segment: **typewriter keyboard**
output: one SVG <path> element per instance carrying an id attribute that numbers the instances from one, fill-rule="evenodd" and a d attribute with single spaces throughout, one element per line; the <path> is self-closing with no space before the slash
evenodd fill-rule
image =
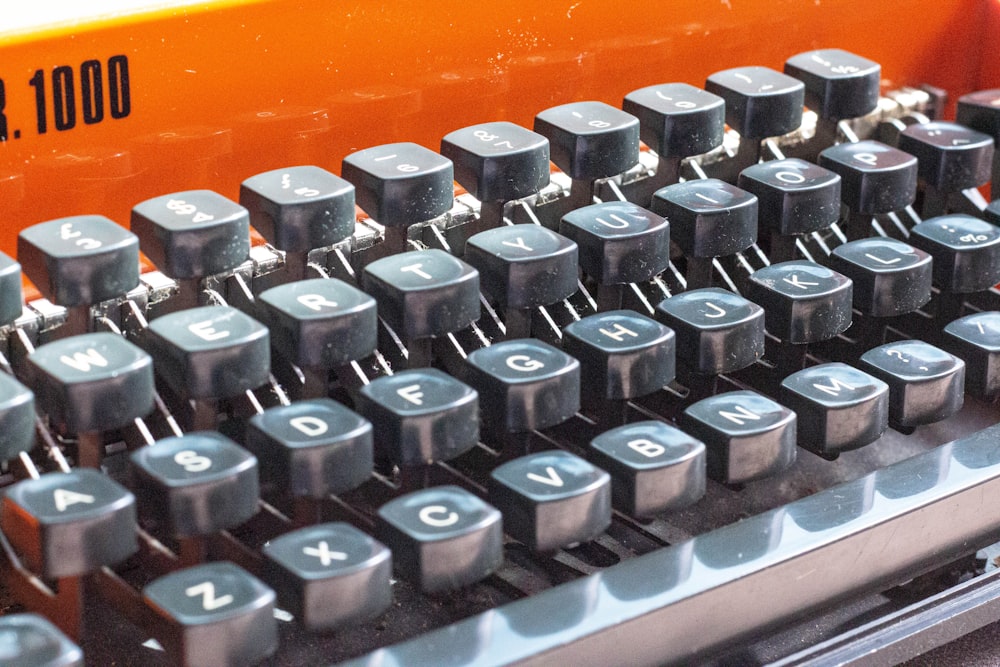
<path id="1" fill-rule="evenodd" d="M 16 260 L 0 256 L 0 539 L 3 573 L 0 662 L 17 665 L 397 665 L 757 663 L 796 664 L 893 645 L 912 655 L 907 639 L 945 624 L 934 611 L 947 602 L 971 612 L 996 582 L 977 552 L 1000 539 L 994 499 L 1000 492 L 1000 292 L 1000 208 L 980 193 L 999 178 L 993 143 L 1000 133 L 1000 91 L 981 91 L 959 99 L 956 122 L 943 120 L 941 99 L 916 89 L 881 97 L 880 67 L 862 56 L 832 49 L 793 55 L 782 70 L 745 66 L 709 74 L 702 88 L 673 82 L 635 90 L 621 100 L 577 101 L 538 110 L 532 128 L 496 121 L 453 130 L 435 148 L 400 142 L 363 148 L 327 167 L 295 165 L 247 177 L 238 192 L 182 191 L 134 203 L 130 221 L 87 215 L 44 221 L 20 232 Z M 38 291 L 22 295 L 22 274 Z"/>

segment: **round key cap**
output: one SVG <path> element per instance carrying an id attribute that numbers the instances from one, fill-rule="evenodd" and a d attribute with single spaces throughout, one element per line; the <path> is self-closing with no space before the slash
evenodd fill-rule
<path id="1" fill-rule="evenodd" d="M 937 422 L 956 413 L 963 406 L 965 366 L 963 361 L 940 349 L 922 341 L 914 340 L 906 340 L 883 345 L 868 351 L 861 356 L 860 363 L 861 368 L 889 384 L 889 415 L 892 424 L 905 428 Z"/>
<path id="2" fill-rule="evenodd" d="M 356 400 L 357 410 L 374 424 L 376 448 L 379 455 L 401 466 L 416 465 L 454 458 L 475 446 L 479 440 L 478 407 L 478 396 L 475 390 L 452 377 L 432 368 L 411 370 L 377 378 L 360 389 Z"/>
<path id="3" fill-rule="evenodd" d="M 376 299 L 380 317 L 406 341 L 440 336 L 466 328 L 480 316 L 479 272 L 468 264 L 441 250 L 431 249 L 397 254 L 374 261 L 366 266 L 361 278 L 363 288 Z"/>
<path id="4" fill-rule="evenodd" d="M 232 397 L 266 383 L 270 369 L 269 333 L 263 325 L 239 311 L 227 306 L 206 306 L 167 314 L 152 321 L 138 342 L 154 359 L 156 371 L 169 386 L 182 396 L 195 399 Z"/>
<path id="5" fill-rule="evenodd" d="M 16 457 L 22 452 L 31 450 L 35 440 L 35 397 L 32 391 L 6 373 L 0 373 L 0 461 L 7 461 Z"/>
<path id="6" fill-rule="evenodd" d="M 548 138 L 551 146 L 551 161 L 572 178 L 589 180 L 614 176 L 627 171 L 639 161 L 639 121 L 632 115 L 602 102 L 586 101 L 572 103 L 550 108 L 535 116 L 534 131 Z"/>
<path id="7" fill-rule="evenodd" d="M 549 184 L 550 165 L 549 142 L 546 137 L 509 122 L 503 121 L 473 125 L 450 133 L 441 140 L 441 153 L 455 163 L 455 180 L 480 201 L 513 201 L 536 193 Z"/>
<path id="8" fill-rule="evenodd" d="M 536 552 L 550 552 L 594 539 L 606 530 L 611 520 L 611 485 L 608 473 L 567 452 L 557 450 L 537 453 L 517 458 L 498 467 L 490 474 L 489 498 L 506 517 L 504 531 Z"/>
<path id="9" fill-rule="evenodd" d="M 718 72 L 708 77 L 704 89 L 725 99 L 726 122 L 743 137 L 758 139 L 786 134 L 801 126 L 805 88 L 801 81 L 766 67 L 740 67 Z"/>
<path id="10" fill-rule="evenodd" d="M 830 257 L 830 266 L 853 281 L 853 306 L 865 314 L 877 317 L 889 317 L 914 311 L 927 303 L 931 299 L 932 261 L 928 254 L 905 243 L 892 239 L 876 237 L 853 241 L 836 247 Z"/>
<path id="11" fill-rule="evenodd" d="M 773 475 L 790 466 L 796 458 L 796 414 L 787 408 L 753 391 L 734 391 L 710 397 L 697 402 L 685 410 L 679 421 L 680 427 L 706 444 L 707 450 L 707 469 L 709 478 L 728 484 L 738 484 Z"/>
<path id="12" fill-rule="evenodd" d="M 918 177 L 927 184 L 943 191 L 953 192 L 986 184 L 990 180 L 994 149 L 992 137 L 955 123 L 936 121 L 908 126 L 899 137 L 899 149 L 916 157 L 918 161 Z"/>
<path id="13" fill-rule="evenodd" d="M 696 179 L 664 187 L 654 193 L 651 207 L 654 212 L 665 217 L 671 226 L 671 237 L 685 255 L 700 258 L 707 258 L 730 255 L 746 249 L 757 240 L 758 201 L 756 197 L 750 193 L 717 179 Z"/>
<path id="14" fill-rule="evenodd" d="M 84 658 L 82 650 L 67 637 L 54 625 L 43 617 L 33 613 L 8 614 L 0 617 L 0 662 L 11 667 L 84 667 Z"/>
<path id="15" fill-rule="evenodd" d="M 798 445 L 826 458 L 836 457 L 840 452 L 855 449 L 874 442 L 888 427 L 889 388 L 885 383 L 869 374 L 842 363 L 827 363 L 800 370 L 782 380 L 781 401 L 796 413 L 798 422 Z"/>
<path id="16" fill-rule="evenodd" d="M 574 210 L 562 217 L 558 232 L 576 243 L 579 248 L 579 265 L 584 272 L 602 285 L 621 284 L 648 280 L 667 268 L 669 261 L 669 226 L 664 218 L 642 207 L 626 202 L 606 202 Z"/>
<path id="17" fill-rule="evenodd" d="M 855 54 L 839 49 L 820 49 L 799 54 L 788 59 L 784 66 L 784 73 L 800 80 L 805 84 L 805 104 L 822 118 L 836 120 L 863 116 L 874 110 L 878 102 L 880 91 L 881 68 L 879 64 Z"/>
<path id="18" fill-rule="evenodd" d="M 639 89 L 626 95 L 623 102 L 623 110 L 639 119 L 641 140 L 663 158 L 683 158 L 706 153 L 721 145 L 723 140 L 725 119 L 725 102 L 721 97 L 685 83 L 667 83 Z"/>
<path id="19" fill-rule="evenodd" d="M 295 364 L 304 368 L 332 369 L 368 356 L 374 351 L 377 341 L 377 313 L 375 299 L 357 288 L 337 279 L 319 278 L 288 283 L 265 290 L 258 297 L 260 321 L 267 325 L 274 348 Z"/>
<path id="20" fill-rule="evenodd" d="M 355 226 L 355 205 L 354 186 L 324 169 L 313 166 L 296 166 L 262 173 L 245 180 L 240 186 L 240 204 L 248 210 L 251 225 L 270 243 L 280 251 L 303 252 L 335 244 L 351 236 Z"/>
<path id="21" fill-rule="evenodd" d="M 495 571 L 503 562 L 503 531 L 500 511 L 460 487 L 440 486 L 417 491 L 392 500 L 378 509 L 376 531 L 378 538 L 392 550 L 394 569 L 402 576 L 413 581 L 422 591 L 431 593 L 457 589 L 480 580 Z"/>
<path id="22" fill-rule="evenodd" d="M 117 334 L 99 332 L 60 339 L 41 346 L 28 356 L 28 382 L 35 390 L 39 405 L 54 424 L 63 425 L 72 433 L 106 431 L 122 427 L 151 412 L 154 406 L 153 361 L 149 354 Z"/>
<path id="23" fill-rule="evenodd" d="M 262 480 L 291 496 L 320 499 L 356 488 L 370 477 L 373 469 L 373 429 L 370 422 L 342 405 L 328 398 L 319 398 L 269 408 L 249 419 L 244 440 L 246 448 L 257 456 L 260 463 Z"/>
<path id="24" fill-rule="evenodd" d="M 332 630 L 372 619 L 386 610 L 392 602 L 391 576 L 392 572 L 392 555 L 385 546 L 349 524 L 343 523 L 327 523 L 286 533 L 268 542 L 261 550 L 265 558 L 265 578 L 273 585 L 282 608 L 292 613 L 303 627 L 310 631 Z"/>
<path id="25" fill-rule="evenodd" d="M 524 309 L 548 305 L 562 300 L 576 292 L 578 276 L 578 248 L 576 243 L 543 227 L 531 224 L 519 224 L 484 231 L 469 238 L 464 259 L 480 272 L 482 292 L 489 298 L 506 307 Z"/>
<path id="26" fill-rule="evenodd" d="M 540 341 L 533 339 L 515 339 L 479 349 L 468 355 L 463 379 L 480 394 L 480 416 L 483 434 L 526 432 L 559 424 L 574 415 L 580 408 L 580 364 L 576 359 Z"/>
<path id="27" fill-rule="evenodd" d="M 22 313 L 24 308 L 21 270 L 21 265 L 5 254 L 0 253 L 0 327 L 13 323 Z"/>
<path id="28" fill-rule="evenodd" d="M 933 274 L 935 284 L 944 291 L 955 293 L 968 293 L 988 289 L 1000 281 L 1000 228 L 977 218 L 962 213 L 936 217 L 918 224 L 912 229 L 909 241 L 912 245 L 925 251 L 933 257 Z"/>
<path id="29" fill-rule="evenodd" d="M 138 236 L 143 251 L 162 273 L 176 279 L 195 279 L 230 271 L 246 261 L 250 250 L 249 215 L 245 208 L 214 192 L 206 190 L 196 190 L 165 195 L 142 202 L 133 209 L 131 217 L 131 228 Z"/>
<path id="30" fill-rule="evenodd" d="M 564 328 L 563 349 L 580 362 L 582 369 L 582 392 L 598 399 L 627 399 L 649 394 L 669 384 L 674 378 L 674 332 L 656 321 L 632 311 L 618 310 L 588 316 Z"/>
<path id="31" fill-rule="evenodd" d="M 117 564 L 137 552 L 135 497 L 108 476 L 91 469 L 76 469 L 66 473 L 48 473 L 36 479 L 23 480 L 6 488 L 0 506 L 0 529 L 29 569 L 45 578 L 54 579 L 82 575 L 104 566 Z"/>
<path id="32" fill-rule="evenodd" d="M 218 562 L 199 565 L 169 573 L 143 587 L 142 598 L 154 620 L 150 625 L 150 631 L 173 663 L 193 667 L 248 665 L 255 664 L 275 652 L 278 646 L 277 622 L 274 616 L 275 593 L 256 578 L 230 562 Z"/>
<path id="33" fill-rule="evenodd" d="M 452 208 L 454 194 L 452 161 L 415 143 L 397 143 L 377 146 L 352 153 L 343 160 L 341 172 L 343 177 L 355 186 L 358 205 L 370 216 L 380 224 L 391 227 L 404 227 L 442 215 Z"/>
<path id="34" fill-rule="evenodd" d="M 960 124 L 987 134 L 995 138 L 1000 136 L 1000 89 L 992 89 L 973 92 L 962 96 L 958 99 L 956 120 Z"/>
<path id="35" fill-rule="evenodd" d="M 23 230 L 18 237 L 18 256 L 25 274 L 46 298 L 64 307 L 87 306 L 124 295 L 139 284 L 139 239 L 132 233 L 105 217 L 93 215 L 85 215 L 54 220 L 34 225 Z"/>
<path id="36" fill-rule="evenodd" d="M 840 218 L 841 180 L 839 175 L 822 167 L 796 158 L 782 160 L 766 161 L 746 168 L 739 174 L 738 187 L 757 197 L 759 225 L 779 235 L 806 234 L 827 229 Z"/>
<path id="37" fill-rule="evenodd" d="M 675 331 L 677 338 L 677 357 L 689 366 L 696 373 L 703 375 L 717 375 L 745 368 L 761 357 L 764 351 L 764 311 L 757 305 L 729 291 L 717 288 L 706 288 L 685 292 L 661 301 L 656 310 L 656 318 Z"/>
<path id="38" fill-rule="evenodd" d="M 808 261 L 795 260 L 771 265 L 751 274 L 746 291 L 747 297 L 762 307 L 765 313 L 765 329 L 779 339 L 792 344 L 811 343 L 830 339 L 845 331 L 851 325 L 852 283 L 850 279 L 830 269 Z"/>
<path id="39" fill-rule="evenodd" d="M 164 526 L 174 538 L 204 535 L 236 527 L 251 518 L 257 511 L 259 492 L 257 459 L 245 449 L 217 432 L 194 432 L 183 436 L 166 438 L 133 452 L 130 458 L 132 480 L 130 484 L 138 499 L 139 510 L 143 518 Z"/>
<path id="40" fill-rule="evenodd" d="M 644 517 L 689 506 L 704 496 L 706 485 L 706 460 L 705 445 L 677 428 L 658 421 L 643 421 L 629 424 L 604 432 L 591 441 L 589 455 L 596 464 L 611 474 L 613 501 L 615 507 L 633 516 Z"/>
<path id="41" fill-rule="evenodd" d="M 991 400 L 1000 395 L 1000 313 L 993 311 L 986 311 L 965 316 L 948 324 L 944 329 L 943 347 L 966 363 L 966 391 L 984 400 Z"/>
<path id="42" fill-rule="evenodd" d="M 843 143 L 822 151 L 819 156 L 819 165 L 838 174 L 842 177 L 842 200 L 852 211 L 869 215 L 883 214 L 903 209 L 915 200 L 918 169 L 917 160 L 914 156 L 876 141 L 861 141 L 854 143 Z"/>

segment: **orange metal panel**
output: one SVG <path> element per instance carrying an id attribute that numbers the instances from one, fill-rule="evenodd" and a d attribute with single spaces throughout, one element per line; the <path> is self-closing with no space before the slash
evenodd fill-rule
<path id="1" fill-rule="evenodd" d="M 0 77 L 4 85 L 7 140 L 0 144 L 0 248 L 11 253 L 20 227 L 54 217 L 99 212 L 125 224 L 131 206 L 148 197 L 184 188 L 211 187 L 234 198 L 239 181 L 259 171 L 309 162 L 338 172 L 341 158 L 353 150 L 389 141 L 414 140 L 436 149 L 441 135 L 467 124 L 504 118 L 530 126 L 534 113 L 551 105 L 582 99 L 599 99 L 617 105 L 629 90 L 654 83 L 684 81 L 699 85 L 715 70 L 754 63 L 779 68 L 788 56 L 811 48 L 842 47 L 882 63 L 887 85 L 931 83 L 957 94 L 1000 83 L 997 63 L 977 44 L 997 38 L 997 0 L 875 2 L 871 0 L 755 0 L 624 2 L 620 0 L 509 1 L 485 6 L 465 0 L 346 2 L 323 0 L 264 0 L 252 3 L 216 2 L 0 35 Z M 123 87 L 118 83 L 118 119 L 111 114 L 112 71 L 127 59 L 130 108 L 122 114 Z M 94 78 L 101 73 L 103 116 L 98 120 Z M 89 106 L 83 104 L 85 84 L 90 83 Z M 41 108 L 46 132 L 38 132 Z M 66 114 L 72 100 L 73 124 Z"/>

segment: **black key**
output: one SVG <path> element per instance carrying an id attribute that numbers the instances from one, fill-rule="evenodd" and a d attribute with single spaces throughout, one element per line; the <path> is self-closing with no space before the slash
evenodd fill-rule
<path id="1" fill-rule="evenodd" d="M 932 261 L 928 254 L 905 243 L 892 239 L 875 237 L 853 241 L 836 247 L 830 257 L 831 267 L 852 280 L 854 307 L 864 314 L 879 317 L 888 317 L 915 311 L 931 299 Z"/>
<path id="2" fill-rule="evenodd" d="M 940 349 L 922 341 L 906 340 L 883 345 L 868 351 L 861 356 L 860 362 L 861 368 L 889 384 L 889 409 L 890 423 L 895 427 L 908 428 L 939 421 L 956 413 L 963 405 L 964 393 L 965 365 L 963 361 Z"/>
<path id="3" fill-rule="evenodd" d="M 259 492 L 257 459 L 249 452 L 219 433 L 206 431 L 162 439 L 131 454 L 131 487 L 137 496 L 141 517 L 163 526 L 173 537 L 188 537 L 204 535 L 236 527 L 250 519 L 257 511 Z"/>
<path id="4" fill-rule="evenodd" d="M 245 447 L 256 455 L 260 463 L 262 479 L 293 497 L 320 499 L 356 488 L 370 477 L 373 469 L 373 431 L 371 423 L 346 407 L 328 398 L 320 398 L 269 408 L 249 420 L 245 436 Z"/>
<path id="5" fill-rule="evenodd" d="M 944 291 L 954 293 L 968 293 L 988 289 L 1000 281 L 1000 228 L 977 218 L 962 214 L 954 214 L 928 219 L 912 228 L 909 241 L 912 245 L 925 251 L 933 257 L 933 271 L 934 283 Z"/>
<path id="6" fill-rule="evenodd" d="M 379 508 L 376 528 L 378 537 L 392 551 L 394 569 L 402 576 L 414 582 L 422 591 L 432 593 L 457 589 L 483 579 L 497 569 L 503 561 L 503 530 L 500 511 L 463 489 L 453 486 L 440 486 L 417 491 L 392 500 Z"/>
<path id="7" fill-rule="evenodd" d="M 49 473 L 38 478 L 21 481 L 6 488 L 0 508 L 0 529 L 29 569 L 45 578 L 54 579 L 83 575 L 104 566 L 117 564 L 137 552 L 135 497 L 109 477 L 91 469 L 76 469 L 67 473 Z"/>
<path id="8" fill-rule="evenodd" d="M 751 274 L 746 290 L 747 297 L 764 309 L 766 330 L 781 341 L 796 344 L 817 342 L 830 339 L 845 331 L 851 325 L 852 309 L 852 281 L 838 272 L 808 261 L 792 260 L 760 269 Z"/>
<path id="9" fill-rule="evenodd" d="M 822 167 L 796 158 L 768 161 L 748 167 L 741 172 L 738 181 L 739 187 L 757 197 L 759 225 L 777 235 L 800 235 L 827 229 L 839 219 L 841 202 L 841 179 L 839 175 Z"/>
<path id="10" fill-rule="evenodd" d="M 53 424 L 62 426 L 74 433 L 106 431 L 122 427 L 151 412 L 154 406 L 153 360 L 146 352 L 117 334 L 100 332 L 74 336 L 54 341 L 41 346 L 28 356 L 27 381 L 35 391 L 39 406 Z"/>
<path id="11" fill-rule="evenodd" d="M 805 104 L 823 119 L 838 120 L 866 115 L 877 107 L 880 91 L 881 68 L 879 64 L 849 52 L 838 49 L 820 49 L 799 54 L 788 59 L 784 67 L 784 73 L 800 80 L 805 84 Z"/>
<path id="12" fill-rule="evenodd" d="M 492 470 L 489 487 L 489 498 L 505 516 L 505 532 L 534 551 L 547 553 L 594 539 L 607 529 L 611 521 L 611 479 L 607 472 L 568 452 L 554 450 L 527 455 L 508 462 Z"/>
<path id="13" fill-rule="evenodd" d="M 377 317 L 376 302 L 372 297 L 351 285 L 336 279 L 317 278 L 289 283 L 271 288 L 261 293 L 256 301 L 263 307 L 258 311 L 261 319 L 269 328 L 273 346 L 285 357 L 301 368 L 331 369 L 368 356 L 374 351 L 377 341 Z"/>
<path id="14" fill-rule="evenodd" d="M 576 359 L 540 341 L 533 339 L 519 339 L 501 342 L 475 351 L 468 355 L 463 379 L 480 394 L 480 417 L 483 435 L 524 432 L 549 427 L 567 420 L 580 409 L 580 364 Z"/>
<path id="15" fill-rule="evenodd" d="M 392 555 L 385 546 L 349 524 L 343 523 L 327 523 L 286 533 L 268 542 L 262 549 L 265 559 L 265 577 L 276 591 L 279 604 L 295 616 L 299 623 L 309 631 L 322 631 L 338 629 L 372 619 L 386 610 L 392 602 L 391 576 L 392 572 Z"/>
<path id="16" fill-rule="evenodd" d="M 22 452 L 28 451 L 33 447 L 35 436 L 35 397 L 32 391 L 6 373 L 0 373 L 0 461 L 6 461 L 15 458 Z"/>
<path id="17" fill-rule="evenodd" d="M 10 667 L 84 667 L 83 651 L 54 625 L 43 617 L 33 613 L 25 613 L 13 614 L 9 613 L 0 617 L 0 662 Z"/>
<path id="18" fill-rule="evenodd" d="M 143 251 L 160 271 L 175 279 L 196 279 L 231 271 L 247 260 L 250 248 L 249 215 L 246 209 L 232 201 L 212 191 L 194 190 L 161 196 L 142 202 L 132 210 L 131 229 L 138 235 Z"/>
<path id="19" fill-rule="evenodd" d="M 638 118 L 640 125 L 640 139 L 662 158 L 684 158 L 709 152 L 722 144 L 724 135 L 725 113 L 725 102 L 721 97 L 685 83 L 669 83 L 642 88 L 626 95 L 623 102 L 623 110 Z"/>
<path id="20" fill-rule="evenodd" d="M 396 143 L 378 146 L 355 152 L 344 158 L 341 171 L 343 177 L 355 186 L 358 205 L 374 220 L 387 227 L 404 227 L 441 216 L 452 208 L 454 192 L 452 161 L 428 149 L 413 143 Z"/>
<path id="21" fill-rule="evenodd" d="M 1000 199 L 995 199 L 987 205 L 987 206 L 983 211 L 984 218 L 989 222 L 994 225 L 1000 226 Z"/>
<path id="22" fill-rule="evenodd" d="M 697 179 L 661 188 L 653 195 L 652 210 L 666 218 L 671 226 L 671 238 L 688 257 L 707 258 L 731 255 L 747 248 L 757 240 L 758 201 L 756 197 L 750 193 L 717 179 Z"/>
<path id="23" fill-rule="evenodd" d="M 579 250 L 579 267 L 589 276 L 602 285 L 623 284 L 648 280 L 667 268 L 669 261 L 669 225 L 665 219 L 640 206 L 626 202 L 606 202 L 577 209 L 565 215 L 560 222 L 559 233 L 577 243 Z"/>
<path id="24" fill-rule="evenodd" d="M 251 225 L 274 247 L 282 251 L 299 252 L 333 245 L 351 236 L 354 232 L 355 214 L 354 186 L 330 172 L 315 166 L 296 166 L 262 173 L 245 180 L 240 186 L 240 203 L 249 213 Z"/>
<path id="25" fill-rule="evenodd" d="M 152 355 L 158 375 L 178 394 L 192 399 L 233 397 L 267 382 L 270 369 L 269 331 L 258 322 L 232 307 L 224 306 L 206 306 L 171 313 L 152 320 L 138 342 Z"/>
<path id="26" fill-rule="evenodd" d="M 256 578 L 230 562 L 214 562 L 176 571 L 156 579 L 143 588 L 142 599 L 153 618 L 148 630 L 164 649 L 170 661 L 185 667 L 236 666 L 254 664 L 275 652 L 278 646 L 277 622 L 274 617 L 275 593 Z"/>
<path id="27" fill-rule="evenodd" d="M 591 441 L 589 455 L 596 464 L 611 474 L 613 502 L 616 508 L 632 516 L 645 517 L 686 507 L 695 503 L 704 495 L 706 487 L 706 462 L 705 445 L 677 428 L 659 421 L 643 421 L 629 424 L 604 432 Z"/>
<path id="28" fill-rule="evenodd" d="M 688 407 L 680 417 L 679 426 L 705 444 L 707 448 L 707 473 L 712 479 L 729 484 L 738 484 L 773 475 L 789 467 L 796 459 L 796 414 L 787 408 L 753 391 L 734 391 L 706 398 Z"/>
<path id="29" fill-rule="evenodd" d="M 441 140 L 441 154 L 453 161 L 455 166 L 455 180 L 478 200 L 485 202 L 505 202 L 520 199 L 536 193 L 549 184 L 550 168 L 549 141 L 543 136 L 513 123 L 502 121 L 473 125 L 450 133 Z"/>
<path id="30" fill-rule="evenodd" d="M 58 219 L 37 224 L 22 230 L 18 237 L 18 256 L 25 274 L 46 298 L 59 305 L 67 307 L 87 306 L 124 295 L 139 284 L 139 240 L 136 235 L 103 216 L 86 215 Z"/>
<path id="31" fill-rule="evenodd" d="M 535 115 L 534 131 L 548 138 L 551 148 L 551 161 L 573 179 L 588 180 L 610 177 L 623 173 L 637 164 L 639 157 L 639 121 L 632 115 L 602 102 L 586 101 L 570 103 L 550 108 Z"/>
<path id="32" fill-rule="evenodd" d="M 505 321 L 508 339 L 530 336 L 531 309 L 556 303 L 576 293 L 578 285 L 578 245 L 565 237 L 535 224 L 520 224 L 492 229 L 473 235 L 466 244 L 464 259 L 480 272 L 480 287 L 484 295 L 505 309 Z"/>
<path id="33" fill-rule="evenodd" d="M 703 375 L 717 375 L 745 368 L 761 357 L 764 351 L 764 311 L 757 305 L 729 291 L 717 288 L 705 288 L 682 293 L 661 301 L 656 310 L 656 318 L 671 328 L 676 334 L 677 357 L 689 366 L 693 372 Z"/>
<path id="34" fill-rule="evenodd" d="M 429 368 L 418 370 L 410 370 L 378 378 L 361 388 L 356 398 L 357 411 L 373 422 L 377 455 L 401 466 L 410 466 L 451 459 L 467 451 L 476 445 L 479 439 L 479 405 L 477 392 L 467 385 L 436 369 Z"/>
<path id="35" fill-rule="evenodd" d="M 798 424 L 798 442 L 801 447 L 827 458 L 834 458 L 842 452 L 858 448 L 876 441 L 888 427 L 889 401 L 889 389 L 885 383 L 869 374 L 842 363 L 826 363 L 795 372 L 782 380 L 781 401 L 796 413 Z"/>
<path id="36" fill-rule="evenodd" d="M 766 67 L 740 67 L 715 73 L 708 77 L 704 89 L 725 99 L 726 122 L 744 138 L 759 139 L 786 134 L 795 130 L 801 125 L 804 100 L 804 86 L 802 82 Z"/>
<path id="37" fill-rule="evenodd" d="M 957 104 L 956 122 L 960 124 L 986 134 L 996 139 L 1000 138 L 1000 89 L 992 89 L 973 92 L 960 97 Z"/>
<path id="38" fill-rule="evenodd" d="M 899 149 L 918 158 L 918 177 L 928 185 L 945 192 L 954 192 L 983 185 L 990 181 L 994 149 L 993 137 L 955 123 L 936 121 L 908 126 L 899 137 Z"/>
<path id="39" fill-rule="evenodd" d="M 582 392 L 597 399 L 627 399 L 649 394 L 660 389 L 673 381 L 675 372 L 674 332 L 656 321 L 632 311 L 618 310 L 588 316 L 565 327 L 563 331 L 563 350 L 581 363 L 582 372 Z"/>
<path id="40" fill-rule="evenodd" d="M 465 259 L 481 273 L 481 288 L 488 297 L 507 307 L 523 309 L 553 304 L 571 295 L 577 290 L 578 248 L 574 242 L 545 228 L 531 224 L 519 224 L 485 231 L 471 237 L 467 243 Z"/>
<path id="41" fill-rule="evenodd" d="M 822 151 L 819 156 L 819 165 L 838 174 L 842 177 L 842 201 L 851 211 L 867 215 L 876 215 L 902 210 L 915 200 L 918 169 L 917 160 L 914 156 L 876 141 L 868 141 L 842 143 Z"/>
<path id="42" fill-rule="evenodd" d="M 964 361 L 966 365 L 966 391 L 979 398 L 990 401 L 1000 395 L 1000 335 L 1000 313 L 989 311 L 968 315 L 952 322 L 945 326 L 943 344 L 946 349 Z"/>
<path id="43" fill-rule="evenodd" d="M 11 324 L 20 317 L 24 309 L 21 270 L 21 265 L 5 254 L 0 253 L 0 326 Z"/>
<path id="44" fill-rule="evenodd" d="M 363 288 L 376 299 L 379 316 L 405 341 L 440 336 L 466 328 L 480 317 L 479 272 L 468 264 L 441 250 L 431 249 L 396 254 L 374 261 L 365 267 L 361 280 Z"/>

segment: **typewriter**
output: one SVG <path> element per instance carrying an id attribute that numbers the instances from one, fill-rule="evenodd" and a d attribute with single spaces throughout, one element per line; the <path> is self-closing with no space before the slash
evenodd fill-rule
<path id="1" fill-rule="evenodd" d="M 12 665 L 715 665 L 936 664 L 991 654 L 998 600 L 1000 441 L 1000 206 L 989 201 L 999 187 L 1000 7 L 994 0 L 657 3 L 332 3 L 319 0 L 105 2 L 53 18 L 46 2 L 0 10 L 0 558 L 0 663 Z"/>

